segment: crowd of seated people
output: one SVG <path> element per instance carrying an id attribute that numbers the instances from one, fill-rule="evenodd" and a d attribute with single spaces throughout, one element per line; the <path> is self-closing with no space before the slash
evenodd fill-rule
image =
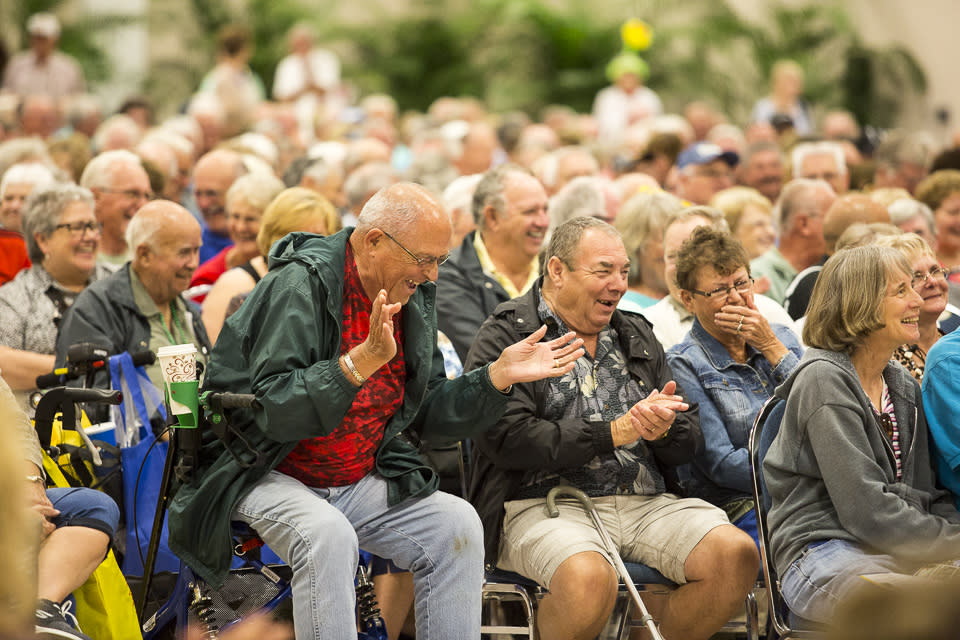
<path id="1" fill-rule="evenodd" d="M 46 17 L 27 25 L 35 52 L 8 69 L 0 99 L 0 375 L 27 416 L 36 377 L 63 364 L 72 344 L 93 341 L 116 353 L 192 342 L 207 365 L 203 388 L 256 394 L 263 407 L 243 413 L 240 426 L 270 460 L 254 472 L 232 467 L 224 451 L 211 443 L 195 486 L 178 491 L 171 520 L 171 547 L 214 585 L 223 577 L 229 519 L 245 520 L 294 571 L 294 622 L 299 638 L 324 638 L 343 631 L 317 611 L 348 611 L 358 547 L 372 552 L 390 639 L 478 628 L 484 565 L 518 572 L 548 589 L 537 624 L 543 639 L 596 637 L 613 606 L 617 580 L 588 521 L 567 503 L 560 522 L 543 517 L 542 501 L 554 485 L 574 484 L 596 500 L 625 558 L 649 565 L 678 585 L 656 617 L 667 638 L 708 638 L 734 613 L 758 574 L 752 473 L 765 472 L 771 491 L 771 547 L 789 608 L 800 622 L 826 624 L 860 573 L 907 572 L 960 558 L 960 392 L 956 380 L 960 294 L 960 149 L 923 131 L 891 130 L 875 149 L 865 144 L 851 115 L 804 101 L 802 70 L 788 60 L 774 67 L 770 95 L 759 101 L 749 122 L 733 123 L 704 96 L 692 96 L 682 113 L 665 113 L 642 59 L 618 55 L 592 115 L 555 105 L 539 115 L 493 112 L 477 99 L 439 97 L 425 113 L 403 112 L 387 94 L 369 95 L 352 104 L 335 55 L 315 46 L 309 28 L 297 25 L 271 98 L 249 67 L 249 32 L 226 30 L 217 65 L 179 113 L 163 117 L 139 96 L 110 117 L 60 54 L 52 56 L 60 25 Z M 416 448 L 468 439 L 466 496 L 438 492 L 438 476 Z M 786 419 L 762 470 L 751 468 L 745 446 L 759 407 L 776 394 L 787 402 Z M 36 616 L 58 616 L 71 584 L 48 584 L 41 569 Z M 50 537 L 68 525 L 33 485 L 30 502 Z M 117 528 L 108 513 L 94 528 L 105 534 Z M 44 69 L 48 90 L 23 65 Z M 434 522 L 449 523 L 449 536 L 430 533 Z M 466 546 L 454 562 L 447 545 Z M 160 387 L 156 364 L 146 374 Z"/>

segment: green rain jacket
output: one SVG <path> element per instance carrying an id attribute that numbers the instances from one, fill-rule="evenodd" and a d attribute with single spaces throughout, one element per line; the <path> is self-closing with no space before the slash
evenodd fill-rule
<path id="1" fill-rule="evenodd" d="M 235 314 L 227 320 L 213 350 L 204 390 L 254 393 L 262 407 L 255 410 L 234 410 L 229 420 L 263 457 L 260 463 L 247 468 L 235 461 L 222 442 L 206 437 L 199 471 L 190 482 L 179 487 L 169 507 L 170 549 L 215 588 L 222 584 L 231 564 L 230 515 L 247 492 L 292 451 L 299 441 L 332 433 L 349 410 L 358 389 L 347 380 L 339 367 L 345 251 L 352 229 L 346 229 L 328 238 L 302 233 L 291 233 L 275 245 L 269 257 L 270 270 Z M 406 376 L 402 406 L 387 424 L 376 457 L 375 471 L 388 481 L 388 499 L 391 505 L 410 497 L 428 495 L 438 488 L 438 476 L 422 459 L 404 430 L 431 441 L 463 439 L 495 425 L 510 398 L 491 384 L 487 366 L 453 380 L 447 380 L 436 338 L 436 284 L 421 284 L 402 311 Z M 230 448 L 249 465 L 256 458 L 235 439 Z"/>

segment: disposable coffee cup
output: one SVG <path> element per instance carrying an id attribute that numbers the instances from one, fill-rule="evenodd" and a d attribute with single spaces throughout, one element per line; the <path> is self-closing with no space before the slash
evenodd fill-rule
<path id="1" fill-rule="evenodd" d="M 165 388 L 165 393 L 173 415 L 196 414 L 196 401 L 185 403 L 177 399 L 183 399 L 185 387 L 193 387 L 198 386 L 196 372 L 196 348 L 192 343 L 160 347 L 157 353 Z M 193 383 L 187 385 L 181 383 Z"/>

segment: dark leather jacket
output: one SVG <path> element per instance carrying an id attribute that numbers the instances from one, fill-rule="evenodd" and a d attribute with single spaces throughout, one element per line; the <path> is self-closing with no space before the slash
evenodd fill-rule
<path id="1" fill-rule="evenodd" d="M 504 414 L 496 425 L 475 439 L 475 453 L 468 498 L 477 510 L 484 525 L 486 560 L 488 564 L 496 563 L 504 513 L 504 502 L 515 498 L 525 472 L 529 470 L 557 470 L 585 464 L 597 455 L 612 453 L 614 449 L 610 422 L 592 422 L 580 419 L 565 419 L 554 422 L 541 419 L 548 380 L 515 385 Z M 480 329 L 466 361 L 465 370 L 472 370 L 496 359 L 503 348 L 532 334 L 541 324 L 537 312 L 540 296 L 540 285 L 535 285 L 526 294 L 500 305 Z M 672 372 L 648 321 L 638 314 L 614 311 L 610 324 L 617 332 L 630 374 L 645 392 L 662 388 L 672 377 Z M 669 489 L 675 487 L 673 467 L 689 462 L 703 443 L 696 409 L 691 407 L 689 411 L 679 414 L 667 437 L 649 446 Z"/>

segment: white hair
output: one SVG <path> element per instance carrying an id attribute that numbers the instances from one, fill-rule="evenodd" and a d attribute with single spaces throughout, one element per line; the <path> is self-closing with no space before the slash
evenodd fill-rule
<path id="1" fill-rule="evenodd" d="M 8 169 L 3 175 L 0 185 L 0 199 L 4 196 L 9 185 L 16 184 L 29 184 L 35 187 L 47 185 L 56 181 L 52 172 L 43 164 L 36 162 L 25 162 L 15 164 Z"/>
<path id="2" fill-rule="evenodd" d="M 814 142 L 812 143 L 802 143 L 797 145 L 793 150 L 791 156 L 794 178 L 802 178 L 802 166 L 805 159 L 810 156 L 825 155 L 832 156 L 836 165 L 838 172 L 842 175 L 847 174 L 847 169 L 842 146 L 833 142 Z"/>
<path id="3" fill-rule="evenodd" d="M 931 230 L 935 229 L 934 222 L 934 215 L 930 207 L 920 201 L 909 198 L 901 198 L 890 204 L 887 209 L 892 224 L 899 225 L 908 221 L 918 216 L 922 216 Z"/>
<path id="4" fill-rule="evenodd" d="M 99 188 L 110 188 L 114 173 L 117 167 L 122 165 L 135 166 L 143 170 L 140 158 L 132 152 L 127 150 L 112 150 L 97 154 L 86 166 L 80 180 L 80 185 L 88 189 Z"/>
<path id="5" fill-rule="evenodd" d="M 471 209 L 472 198 L 477 185 L 482 178 L 484 174 L 473 174 L 471 175 L 461 176 L 452 181 L 443 192 L 442 197 L 442 201 L 445 207 L 449 212 L 460 211 L 472 216 Z"/>
<path id="6" fill-rule="evenodd" d="M 92 138 L 91 143 L 94 149 L 103 151 L 114 131 L 120 131 L 124 137 L 130 141 L 131 147 L 136 145 L 139 141 L 141 136 L 141 131 L 135 120 L 126 114 L 115 114 L 106 119 L 99 125 Z"/>
<path id="7" fill-rule="evenodd" d="M 551 219 L 551 226 L 555 229 L 567 221 L 576 217 L 604 217 L 606 212 L 606 204 L 605 189 L 611 184 L 607 179 L 594 176 L 581 176 L 572 180 L 550 199 L 548 211 Z"/>
<path id="8" fill-rule="evenodd" d="M 209 93 L 198 93 L 192 98 L 187 109 L 187 114 L 195 118 L 198 115 L 206 115 L 214 117 L 219 123 L 223 123 L 226 118 L 226 112 L 220 100 L 216 95 Z"/>

